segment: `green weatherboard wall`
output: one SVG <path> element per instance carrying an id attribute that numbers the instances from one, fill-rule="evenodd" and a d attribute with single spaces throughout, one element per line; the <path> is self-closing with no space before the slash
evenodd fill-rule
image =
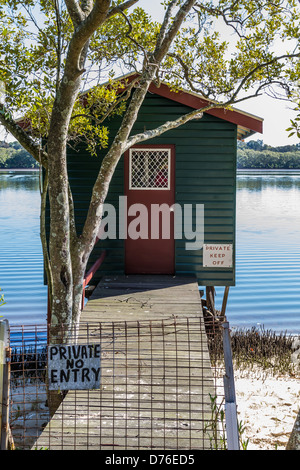
<path id="1" fill-rule="evenodd" d="M 235 214 L 237 125 L 206 114 L 202 119 L 192 121 L 179 128 L 167 132 L 160 137 L 144 143 L 153 145 L 168 144 L 175 144 L 176 164 L 176 203 L 185 204 L 204 204 L 205 216 L 205 243 L 231 243 L 235 248 Z M 68 165 L 70 180 L 74 198 L 77 225 L 79 233 L 84 220 L 92 190 L 105 151 L 100 151 L 98 157 L 90 157 L 82 147 L 79 151 L 69 150 Z M 177 275 L 196 274 L 200 286 L 216 286 L 235 285 L 235 261 L 233 268 L 202 268 L 202 249 L 198 251 L 185 251 L 185 240 L 176 240 L 175 249 L 175 267 Z M 132 134 L 156 127 L 168 120 L 172 120 L 184 113 L 189 112 L 190 108 L 154 94 L 148 94 L 141 110 Z M 106 240 L 98 242 L 90 258 L 89 267 L 97 259 L 104 247 L 107 251 L 107 257 L 94 280 L 96 281 L 104 274 L 124 274 L 124 240 Z M 106 202 L 118 207 L 119 196 L 124 194 L 124 167 L 122 158 L 118 165 L 112 180 Z M 118 127 L 118 119 L 112 119 L 109 124 L 111 136 Z"/>

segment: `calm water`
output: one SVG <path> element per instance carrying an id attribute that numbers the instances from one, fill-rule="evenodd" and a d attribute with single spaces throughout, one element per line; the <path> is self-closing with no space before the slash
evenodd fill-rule
<path id="1" fill-rule="evenodd" d="M 248 327 L 259 325 L 279 331 L 300 334 L 300 175 L 290 174 L 262 174 L 238 176 L 237 207 L 237 263 L 236 286 L 231 288 L 227 310 L 228 318 L 232 327 Z M 13 324 L 29 324 L 44 323 L 46 319 L 47 290 L 43 283 L 43 268 L 42 253 L 39 235 L 39 196 L 38 173 L 0 173 L 0 285 L 5 295 L 6 305 L 1 308 L 0 314 L 6 318 Z M 217 303 L 221 306 L 223 289 L 217 289 Z"/>
<path id="2" fill-rule="evenodd" d="M 300 333 L 300 174 L 294 173 L 282 174 L 250 174 L 238 176 L 237 195 L 237 244 L 236 287 L 231 287 L 227 310 L 228 319 L 233 326 L 246 327 L 259 325 L 279 331 L 287 331 L 291 333 Z M 221 305 L 223 290 L 218 289 L 218 297 Z"/>
<path id="3" fill-rule="evenodd" d="M 0 286 L 5 296 L 6 303 L 0 310 L 0 315 L 8 319 L 11 324 L 34 324 L 46 322 L 47 308 L 47 289 L 43 284 L 43 267 L 42 252 L 39 234 L 40 200 L 38 172 L 14 172 L 6 173 L 0 172 Z"/>

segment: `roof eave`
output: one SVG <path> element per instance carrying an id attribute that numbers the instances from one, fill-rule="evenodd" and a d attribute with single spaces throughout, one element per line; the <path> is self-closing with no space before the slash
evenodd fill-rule
<path id="1" fill-rule="evenodd" d="M 237 125 L 237 136 L 240 141 L 256 133 L 263 133 L 263 119 L 259 117 L 234 108 L 227 109 L 214 107 L 204 112 Z M 149 87 L 149 92 L 153 93 L 179 103 L 187 106 L 193 109 L 200 109 L 214 102 L 208 100 L 193 92 L 184 90 L 180 91 L 171 91 L 169 86 L 162 81 L 158 87 L 153 81 Z M 114 80 L 125 80 L 129 83 L 133 81 L 139 74 L 135 72 L 126 74 Z M 28 133 L 31 129 L 30 120 L 20 119 L 16 122 Z M 89 92 L 89 90 L 81 94 L 82 97 Z"/>
<path id="2" fill-rule="evenodd" d="M 234 108 L 227 109 L 223 108 L 213 108 L 204 112 L 206 113 L 235 124 L 238 126 L 238 138 L 243 139 L 256 133 L 256 132 L 263 133 L 263 119 L 259 117 Z M 171 91 L 169 86 L 162 82 L 158 88 L 153 82 L 149 87 L 149 91 L 160 96 L 167 98 L 194 109 L 200 109 L 206 106 L 209 102 L 209 101 L 194 93 L 187 91 Z"/>

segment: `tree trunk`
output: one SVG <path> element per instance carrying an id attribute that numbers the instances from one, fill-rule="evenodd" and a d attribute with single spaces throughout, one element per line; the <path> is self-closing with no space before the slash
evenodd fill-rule
<path id="1" fill-rule="evenodd" d="M 94 246 L 95 236 L 91 239 L 91 243 L 87 246 L 83 246 L 80 238 L 76 234 L 73 207 L 70 195 L 66 161 L 66 150 L 49 142 L 48 147 L 52 157 L 49 163 L 48 173 L 49 183 L 48 189 L 50 210 L 49 254 L 51 277 L 51 320 L 50 337 L 51 343 L 75 342 L 81 312 L 83 289 L 83 280 L 88 260 Z M 95 235 L 98 227 L 92 231 Z"/>
<path id="2" fill-rule="evenodd" d="M 52 275 L 51 310 L 51 339 L 57 341 L 62 327 L 65 332 L 64 343 L 72 332 L 72 326 L 79 323 L 82 295 L 83 277 L 90 254 L 93 249 L 102 216 L 103 206 L 114 170 L 126 148 L 130 134 L 150 84 L 153 80 L 159 67 L 186 16 L 197 0 L 187 0 L 178 11 L 171 26 L 166 21 L 154 53 L 146 61 L 139 85 L 135 90 L 121 125 L 107 154 L 103 160 L 100 172 L 95 183 L 85 224 L 81 235 L 77 237 L 74 225 L 74 218 L 68 182 L 66 151 L 69 124 L 72 112 L 80 87 L 84 64 L 86 59 L 89 41 L 94 31 L 106 21 L 111 2 L 106 0 L 101 2 L 86 2 L 86 14 L 91 13 L 86 21 L 83 14 L 77 17 L 78 10 L 69 10 L 72 19 L 77 25 L 69 46 L 64 73 L 58 87 L 55 101 L 52 110 L 47 149 L 48 165 L 50 216 L 49 255 Z M 171 14 L 172 6 L 169 7 Z"/>
<path id="3" fill-rule="evenodd" d="M 52 299 L 51 312 L 52 318 L 51 325 L 67 324 L 72 317 L 72 303 L 73 299 L 72 290 L 73 285 L 72 274 L 72 268 L 70 252 L 70 231 L 69 220 L 70 214 L 69 209 L 68 186 L 68 181 L 66 169 L 66 160 L 59 149 L 55 149 L 50 140 L 48 144 L 48 150 L 51 157 L 48 170 L 49 174 L 49 193 L 50 215 L 49 252 L 52 275 Z"/>

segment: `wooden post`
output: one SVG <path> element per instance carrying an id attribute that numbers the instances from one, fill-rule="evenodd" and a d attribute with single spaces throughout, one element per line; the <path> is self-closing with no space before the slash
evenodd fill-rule
<path id="1" fill-rule="evenodd" d="M 228 450 L 240 450 L 239 443 L 239 436 L 237 414 L 235 389 L 233 369 L 232 354 L 230 339 L 229 326 L 229 322 L 225 322 L 222 324 L 223 328 L 223 344 L 224 352 L 225 370 L 225 374 L 223 378 L 224 382 L 225 402 L 225 414 L 226 426 L 227 442 Z"/>
<path id="2" fill-rule="evenodd" d="M 224 321 L 225 321 L 225 316 L 227 303 L 229 291 L 229 286 L 226 286 L 224 292 L 223 300 L 222 304 L 221 315 Z"/>
<path id="3" fill-rule="evenodd" d="M 300 450 L 300 410 L 299 410 L 293 429 L 289 438 L 289 439 L 288 443 L 286 447 L 286 450 Z"/>
<path id="4" fill-rule="evenodd" d="M 216 316 L 215 301 L 215 288 L 212 286 L 207 286 L 206 289 L 206 303 L 207 309 L 214 315 L 212 316 Z"/>
<path id="5" fill-rule="evenodd" d="M 9 362 L 7 362 L 8 356 L 8 320 L 0 321 L 0 450 L 7 450 L 8 446 L 8 416 L 9 408 L 9 376 L 10 368 Z"/>

